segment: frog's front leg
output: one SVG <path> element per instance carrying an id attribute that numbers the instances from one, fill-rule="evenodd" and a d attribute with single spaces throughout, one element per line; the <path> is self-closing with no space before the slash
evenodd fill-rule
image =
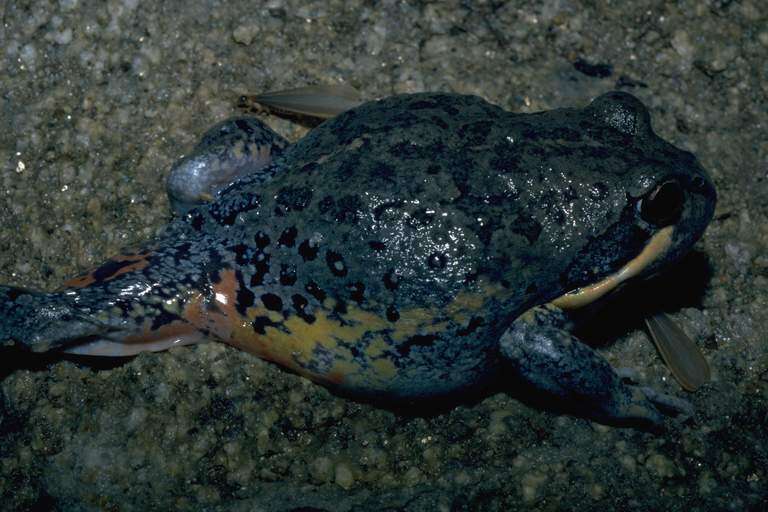
<path id="1" fill-rule="evenodd" d="M 220 122 L 206 132 L 191 153 L 177 162 L 172 168 L 167 181 L 167 191 L 172 208 L 178 216 L 199 205 L 214 200 L 222 190 L 242 176 L 249 175 L 265 182 L 272 178 L 276 171 L 276 167 L 270 165 L 276 156 L 281 154 L 288 144 L 286 140 L 256 118 L 248 117 L 237 117 Z"/>
<path id="2" fill-rule="evenodd" d="M 580 341 L 567 330 L 570 326 L 567 316 L 556 307 L 541 307 L 534 308 L 518 318 L 502 336 L 500 342 L 501 351 L 507 362 L 518 377 L 538 391 L 557 402 L 562 408 L 602 423 L 624 426 L 658 429 L 663 425 L 663 414 L 691 413 L 691 406 L 683 400 L 659 393 L 649 388 L 627 384 L 608 362 L 595 351 Z"/>

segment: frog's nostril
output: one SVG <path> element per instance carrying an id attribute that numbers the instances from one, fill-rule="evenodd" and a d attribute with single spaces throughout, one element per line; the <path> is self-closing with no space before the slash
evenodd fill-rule
<path id="1" fill-rule="evenodd" d="M 681 212 L 684 200 L 684 195 L 681 186 L 675 181 L 667 181 L 658 186 L 654 189 L 641 201 L 640 212 L 643 219 L 660 227 L 668 225 L 675 221 Z"/>

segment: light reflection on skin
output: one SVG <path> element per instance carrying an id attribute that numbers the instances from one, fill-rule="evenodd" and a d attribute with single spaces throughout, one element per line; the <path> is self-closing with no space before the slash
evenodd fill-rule
<path id="1" fill-rule="evenodd" d="M 141 297 L 150 293 L 151 293 L 154 287 L 152 284 L 144 282 L 135 282 L 127 285 L 118 292 L 118 297 L 124 298 Z"/>
<path id="2" fill-rule="evenodd" d="M 475 251 L 477 246 L 473 239 L 475 235 L 459 225 L 462 222 L 452 222 L 451 217 L 456 215 L 433 208 L 423 211 L 432 217 L 432 222 L 426 225 L 414 221 L 413 214 L 408 211 L 409 207 L 418 207 L 421 203 L 420 199 L 405 200 L 382 197 L 375 193 L 365 192 L 369 206 L 357 214 L 368 221 L 363 224 L 369 227 L 369 234 L 380 236 L 385 248 L 382 252 L 374 253 L 374 257 L 384 266 L 389 264 L 424 257 L 423 265 L 427 267 L 427 257 L 436 253 L 445 255 L 445 266 L 439 274 L 430 275 L 431 282 L 440 286 L 450 284 L 456 276 L 468 273 L 473 269 L 463 268 L 467 264 L 460 256 L 460 251 L 468 252 Z M 408 265 L 404 268 L 400 265 L 395 265 L 394 270 L 398 278 L 405 279 L 413 277 L 419 271 L 417 266 Z M 394 208 L 385 208 L 390 204 Z M 440 234 L 439 238 L 433 235 Z"/>

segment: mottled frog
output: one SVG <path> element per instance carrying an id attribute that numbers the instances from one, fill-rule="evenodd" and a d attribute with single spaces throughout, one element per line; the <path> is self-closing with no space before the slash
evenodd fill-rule
<path id="1" fill-rule="evenodd" d="M 54 294 L 0 286 L 0 337 L 36 351 L 61 350 L 82 354 L 123 355 L 214 339 L 241 348 L 346 394 L 392 401 L 407 401 L 461 393 L 497 379 L 526 384 L 601 422 L 660 425 L 663 411 L 680 405 L 673 398 L 625 382 L 599 354 L 569 333 L 567 309 L 595 299 L 629 277 L 650 275 L 683 255 L 700 236 L 713 215 L 716 194 L 711 180 L 694 157 L 654 135 L 646 108 L 630 94 L 615 92 L 600 96 L 583 109 L 567 108 L 531 114 L 513 114 L 473 96 L 436 93 L 401 95 L 363 104 L 322 124 L 291 146 L 254 118 L 235 118 L 215 126 L 191 155 L 181 162 L 168 187 L 177 216 L 161 236 L 137 251 L 126 252 L 70 282 Z"/>

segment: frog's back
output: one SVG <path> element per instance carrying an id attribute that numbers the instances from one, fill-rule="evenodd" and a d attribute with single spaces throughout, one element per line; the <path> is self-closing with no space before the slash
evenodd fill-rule
<path id="1" fill-rule="evenodd" d="M 562 292 L 557 274 L 547 270 L 568 264 L 556 261 L 558 248 L 582 245 L 591 233 L 575 232 L 565 218 L 625 196 L 624 184 L 600 183 L 607 178 L 606 169 L 591 160 L 605 161 L 605 154 L 589 154 L 606 141 L 594 141 L 585 126 L 590 120 L 580 109 L 565 109 L 532 115 L 514 115 L 473 96 L 433 93 L 396 96 L 364 105 L 323 124 L 290 148 L 278 164 L 286 169 L 262 190 L 243 188 L 244 193 L 258 195 L 260 203 L 248 225 L 257 230 L 269 228 L 272 239 L 295 231 L 300 266 L 317 278 L 327 273 L 331 290 L 359 282 L 378 303 L 426 307 L 448 304 L 459 292 L 477 288 L 478 278 L 509 290 L 513 310 L 545 290 L 553 297 Z M 299 253 L 314 241 L 320 244 L 320 263 Z"/>

